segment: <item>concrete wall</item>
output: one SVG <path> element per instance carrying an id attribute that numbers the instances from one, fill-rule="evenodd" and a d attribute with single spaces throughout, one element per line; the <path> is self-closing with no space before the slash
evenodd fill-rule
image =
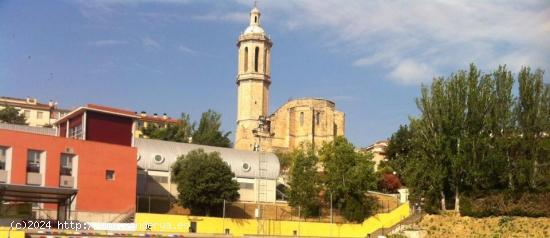
<path id="1" fill-rule="evenodd" d="M 177 184 L 168 182 L 170 180 L 168 172 L 158 171 L 139 171 L 139 177 L 137 186 L 138 190 L 138 195 L 165 196 L 165 197 L 172 196 L 177 198 L 178 193 L 177 188 Z M 240 201 L 247 201 L 254 202 L 259 198 L 261 202 L 275 202 L 276 198 L 276 180 L 264 180 L 244 178 L 236 178 L 237 182 L 242 183 L 240 190 L 239 188 Z M 167 183 L 160 183 L 150 177 L 145 179 L 146 175 L 151 176 L 166 177 Z M 263 191 L 259 194 L 258 188 L 262 187 Z"/>
<path id="2" fill-rule="evenodd" d="M 237 178 L 237 182 L 241 183 L 241 187 L 239 191 L 240 197 L 239 201 L 248 201 L 253 202 L 257 201 L 264 202 L 276 202 L 276 187 L 277 183 L 276 180 L 258 179 Z M 250 184 L 254 185 L 252 189 L 247 188 L 243 188 L 242 183 Z M 264 190 L 260 191 L 259 189 Z"/>
<path id="3" fill-rule="evenodd" d="M 9 227 L 0 227 L 0 238 L 25 238 L 25 233 L 24 231 L 12 230 L 11 231 Z"/>

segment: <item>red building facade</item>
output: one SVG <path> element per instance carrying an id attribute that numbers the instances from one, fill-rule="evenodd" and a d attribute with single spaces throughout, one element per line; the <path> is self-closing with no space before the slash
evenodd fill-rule
<path id="1" fill-rule="evenodd" d="M 133 136 L 134 120 L 140 118 L 133 112 L 99 105 L 89 104 L 72 111 L 54 124 L 58 127 L 58 136 L 62 137 L 101 142 L 128 146 L 132 146 Z"/>
<path id="2" fill-rule="evenodd" d="M 135 148 L 121 144 L 127 143 L 106 143 L 35 134 L 31 133 L 10 130 L 0 129 L 0 153 L 4 160 L 3 166 L 0 166 L 0 175 L 4 175 L 4 183 L 10 184 L 60 188 L 73 188 L 79 190 L 73 203 L 71 210 L 79 212 L 104 213 L 127 213 L 135 210 L 136 188 L 136 164 L 137 152 Z M 46 209 L 50 208 L 55 209 L 55 205 L 46 205 Z M 91 134 L 93 139 L 97 135 Z"/>

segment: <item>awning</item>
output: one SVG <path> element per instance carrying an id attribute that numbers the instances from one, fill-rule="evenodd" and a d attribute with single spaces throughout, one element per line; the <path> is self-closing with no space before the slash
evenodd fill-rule
<path id="1" fill-rule="evenodd" d="M 77 189 L 67 188 L 49 187 L 37 186 L 24 185 L 4 184 L 0 184 L 0 201 L 30 202 L 41 203 L 51 203 L 60 204 L 70 202 L 77 193 L 78 191 Z"/>

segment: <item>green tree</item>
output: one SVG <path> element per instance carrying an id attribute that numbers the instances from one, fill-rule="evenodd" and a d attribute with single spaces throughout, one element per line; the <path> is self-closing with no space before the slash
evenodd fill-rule
<path id="1" fill-rule="evenodd" d="M 492 105 L 490 112 L 491 115 L 489 123 L 490 131 L 489 141 L 494 147 L 490 156 L 492 156 L 496 170 L 500 170 L 497 174 L 490 177 L 499 179 L 494 179 L 489 187 L 500 189 L 509 188 L 514 190 L 513 173 L 513 161 L 511 156 L 510 149 L 514 141 L 515 129 L 514 110 L 515 100 L 512 91 L 514 83 L 514 79 L 511 71 L 507 70 L 505 66 L 501 66 L 493 73 L 494 85 Z"/>
<path id="2" fill-rule="evenodd" d="M 474 194 L 483 195 L 486 191 L 507 189 L 514 190 L 530 189 L 535 190 L 548 185 L 550 175 L 547 171 L 550 157 L 549 127 L 550 121 L 550 89 L 544 84 L 542 71 L 531 72 L 529 68 L 523 68 L 518 75 L 519 92 L 516 100 L 513 95 L 514 78 L 504 65 L 489 74 L 484 74 L 472 64 L 467 71 L 461 70 L 446 78 L 436 78 L 429 87 L 422 85 L 421 94 L 416 101 L 421 114 L 418 118 L 411 118 L 408 129 L 401 127 L 392 137 L 388 151 L 391 166 L 402 171 L 401 174 L 414 196 L 426 198 L 429 206 L 433 208 L 438 199 L 441 203 L 441 209 L 445 209 L 445 198 L 453 198 L 455 209 L 459 211 L 460 197 L 464 194 Z"/>
<path id="3" fill-rule="evenodd" d="M 298 149 L 290 153 L 293 161 L 290 171 L 289 178 L 289 184 L 288 197 L 289 205 L 296 209 L 296 208 L 300 208 L 300 215 L 306 217 L 316 216 L 319 215 L 320 202 L 319 195 L 321 187 L 320 178 L 317 169 L 317 165 L 318 159 L 312 147 L 306 150 Z"/>
<path id="4" fill-rule="evenodd" d="M 194 130 L 195 124 L 191 122 L 189 114 L 182 113 L 181 118 L 177 120 L 176 124 L 169 124 L 160 126 L 156 124 L 150 124 L 146 127 L 142 129 L 142 132 L 147 138 L 164 140 L 168 141 L 183 142 L 187 143 L 192 135 Z"/>
<path id="5" fill-rule="evenodd" d="M 0 110 L 0 122 L 2 122 L 14 124 L 27 125 L 26 119 L 24 115 L 20 114 L 18 110 L 13 107 L 5 105 L 3 109 Z"/>
<path id="6" fill-rule="evenodd" d="M 193 214 L 204 215 L 209 216 L 213 209 L 221 208 L 224 200 L 230 202 L 239 199 L 239 184 L 234 179 L 234 174 L 230 169 L 229 165 L 222 160 L 218 152 L 206 153 L 201 149 L 191 151 L 186 155 L 181 155 L 173 165 L 172 170 L 173 182 L 177 183 L 178 197 L 178 201 L 182 206 L 190 209 Z"/>
<path id="7" fill-rule="evenodd" d="M 538 184 L 546 181 L 540 181 L 540 164 L 546 164 L 550 159 L 546 153 L 545 142 L 548 138 L 548 125 L 550 118 L 546 112 L 548 103 L 548 85 L 544 86 L 543 73 L 540 69 L 533 73 L 529 67 L 523 67 L 518 76 L 519 90 L 518 100 L 515 108 L 519 135 L 521 135 L 518 140 L 518 149 L 520 153 L 519 166 L 517 167 L 523 176 L 517 178 L 517 187 L 522 187 L 532 189 L 536 189 Z"/>
<path id="8" fill-rule="evenodd" d="M 231 141 L 229 138 L 230 132 L 223 132 L 221 129 L 221 114 L 211 110 L 203 113 L 197 127 L 197 122 L 191 122 L 189 114 L 183 113 L 181 118 L 174 124 L 160 125 L 154 124 L 150 124 L 145 128 L 143 128 L 142 132 L 147 138 L 171 141 L 206 145 L 224 147 L 231 147 Z"/>
<path id="9" fill-rule="evenodd" d="M 224 133 L 221 129 L 221 114 L 211 110 L 209 110 L 202 114 L 198 127 L 193 133 L 193 143 L 207 145 L 225 147 L 231 147 L 231 141 L 229 138 L 230 132 Z"/>
<path id="10" fill-rule="evenodd" d="M 281 173 L 284 175 L 286 175 L 292 164 L 295 157 L 294 156 L 293 151 L 289 151 L 277 150 L 273 153 L 279 158 Z"/>
<path id="11" fill-rule="evenodd" d="M 377 188 L 377 177 L 374 172 L 373 163 L 371 160 L 371 155 L 360 152 L 356 152 L 354 146 L 343 137 L 337 137 L 334 141 L 327 143 L 320 149 L 319 154 L 324 170 L 324 182 L 326 189 L 325 198 L 328 202 L 332 193 L 333 205 L 341 210 L 344 216 L 348 221 L 361 222 L 366 217 L 372 214 L 376 210 L 374 198 L 366 195 L 368 190 Z M 359 205 L 362 209 L 357 209 Z"/>
<path id="12" fill-rule="evenodd" d="M 408 159 L 409 154 L 412 149 L 412 133 L 407 125 L 400 125 L 399 129 L 392 135 L 385 150 L 388 161 L 387 163 L 381 163 L 378 168 L 388 166 L 392 168 L 400 176 L 402 175 L 405 169 Z"/>

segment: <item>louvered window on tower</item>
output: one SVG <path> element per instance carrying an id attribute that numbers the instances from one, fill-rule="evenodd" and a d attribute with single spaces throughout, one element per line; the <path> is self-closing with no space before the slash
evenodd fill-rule
<path id="1" fill-rule="evenodd" d="M 259 51 L 259 47 L 256 47 L 255 50 L 255 63 L 254 68 L 255 66 L 255 72 L 258 72 L 258 63 Z"/>
<path id="2" fill-rule="evenodd" d="M 244 71 L 247 72 L 248 70 L 248 47 L 245 47 L 244 60 Z"/>

